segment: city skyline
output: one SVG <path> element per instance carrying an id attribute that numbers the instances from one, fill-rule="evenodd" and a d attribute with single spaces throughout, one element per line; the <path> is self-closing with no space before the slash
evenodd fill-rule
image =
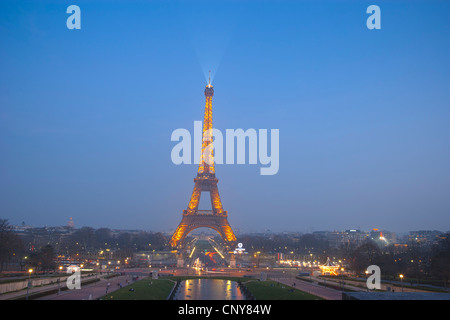
<path id="1" fill-rule="evenodd" d="M 366 26 L 368 2 L 263 1 L 256 6 L 251 2 L 120 2 L 115 3 L 78 1 L 82 14 L 82 30 L 67 30 L 66 23 L 68 1 L 21 2 L 5 1 L 0 4 L 0 37 L 2 41 L 0 91 L 0 217 L 15 225 L 24 221 L 32 226 L 64 225 L 71 216 L 78 226 L 154 230 L 174 230 L 181 214 L 188 203 L 198 165 L 174 165 L 170 158 L 172 148 L 171 133 L 178 128 L 193 130 L 193 123 L 203 118 L 204 94 L 208 70 L 212 70 L 214 89 L 214 126 L 220 129 L 280 129 L 280 166 L 276 176 L 260 176 L 260 165 L 216 165 L 221 197 L 230 223 L 235 230 L 309 231 L 380 228 L 402 233 L 414 230 L 450 230 L 450 200 L 448 196 L 450 176 L 449 123 L 450 24 L 447 15 L 450 4 L 439 1 L 417 1 L 407 6 L 399 2 L 376 1 L 382 12 L 382 29 L 370 31 Z"/>
<path id="2" fill-rule="evenodd" d="M 434 229 L 417 229 L 400 232 L 387 228 L 369 228 L 371 229 L 356 228 L 349 226 L 346 228 L 340 229 L 336 228 L 328 229 L 316 229 L 304 230 L 271 230 L 270 228 L 258 230 L 254 229 L 246 230 L 241 230 L 240 228 L 236 228 L 236 235 L 255 234 L 311 234 L 325 232 L 336 232 L 340 233 L 349 232 L 359 232 L 368 234 L 372 232 L 384 232 L 395 233 L 396 235 L 401 237 L 410 235 L 417 232 L 438 232 L 443 234 L 450 233 L 450 230 Z M 143 232 L 162 233 L 168 236 L 172 235 L 176 228 L 162 229 L 140 228 L 134 228 L 130 229 L 126 228 L 117 228 L 100 225 L 101 226 L 80 225 L 76 225 L 72 219 L 69 219 L 66 224 L 40 225 L 33 225 L 27 224 L 24 220 L 20 223 L 14 224 L 9 221 L 6 222 L 14 229 L 15 228 L 22 230 L 29 229 L 37 229 L 46 228 L 50 230 L 53 229 L 70 229 L 77 230 L 83 228 L 91 228 L 95 230 L 102 229 L 108 229 L 123 232 Z M 192 231 L 192 234 L 206 233 L 220 236 L 215 230 L 207 227 L 202 227 Z"/>

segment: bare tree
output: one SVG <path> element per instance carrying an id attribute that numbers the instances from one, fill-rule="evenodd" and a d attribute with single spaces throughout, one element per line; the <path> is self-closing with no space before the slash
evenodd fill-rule
<path id="1" fill-rule="evenodd" d="M 434 251 L 434 254 L 431 261 L 431 271 L 433 275 L 444 280 L 444 286 L 447 286 L 450 276 L 450 233 L 447 233 L 439 243 L 437 247 Z"/>
<path id="2" fill-rule="evenodd" d="M 9 224 L 8 220 L 4 219 L 0 219 L 0 271 L 3 271 L 6 264 L 7 264 L 11 261 L 13 257 L 19 257 L 23 250 L 23 244 L 20 238 L 12 231 L 12 227 Z"/>

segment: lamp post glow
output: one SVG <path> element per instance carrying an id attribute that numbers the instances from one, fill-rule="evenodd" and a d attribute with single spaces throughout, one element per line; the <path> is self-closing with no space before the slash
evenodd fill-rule
<path id="1" fill-rule="evenodd" d="M 59 277 L 57 280 L 58 288 L 57 296 L 58 295 L 60 294 L 60 283 L 61 279 Z M 63 266 L 59 266 L 59 272 L 61 273 L 63 269 Z"/>
<path id="2" fill-rule="evenodd" d="M 401 280 L 401 285 L 402 291 L 403 293 L 403 279 L 404 275 L 402 274 L 399 275 L 399 276 Z"/>
<path id="3" fill-rule="evenodd" d="M 27 289 L 26 301 L 27 300 L 29 299 L 29 289 L 31 286 L 31 274 L 33 271 L 34 270 L 30 268 L 28 271 L 29 275 Z"/>

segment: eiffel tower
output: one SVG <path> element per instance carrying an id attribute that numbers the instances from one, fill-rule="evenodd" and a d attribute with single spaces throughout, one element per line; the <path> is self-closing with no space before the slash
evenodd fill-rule
<path id="1" fill-rule="evenodd" d="M 220 234 L 226 245 L 230 245 L 236 241 L 236 237 L 229 224 L 227 219 L 228 213 L 223 209 L 217 186 L 218 180 L 215 176 L 214 157 L 212 138 L 212 98 L 214 94 L 214 90 L 209 76 L 209 81 L 204 92 L 206 99 L 203 128 L 202 151 L 197 175 L 194 179 L 195 184 L 194 189 L 189 202 L 187 210 L 183 210 L 182 219 L 172 237 L 169 244 L 173 247 L 182 246 L 184 240 L 187 235 L 196 228 L 203 227 L 212 228 Z M 202 192 L 209 192 L 211 202 L 212 210 L 199 210 L 198 207 Z"/>

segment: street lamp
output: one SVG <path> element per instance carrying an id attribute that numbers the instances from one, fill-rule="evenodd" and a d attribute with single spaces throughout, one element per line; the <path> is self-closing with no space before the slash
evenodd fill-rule
<path id="1" fill-rule="evenodd" d="M 402 291 L 403 293 L 403 279 L 404 275 L 402 274 L 399 275 L 399 276 L 401 280 L 401 285 Z"/>
<path id="2" fill-rule="evenodd" d="M 30 299 L 29 298 L 29 289 L 31 285 L 31 274 L 33 271 L 33 270 L 31 267 L 28 271 L 29 275 L 27 289 L 27 293 L 26 300 Z"/>
<path id="3" fill-rule="evenodd" d="M 61 279 L 59 277 L 57 280 L 58 288 L 57 296 L 58 295 L 60 294 L 60 283 Z M 63 266 L 59 266 L 59 270 L 61 274 L 62 272 Z"/>
<path id="4" fill-rule="evenodd" d="M 96 265 L 95 271 L 96 279 L 98 279 L 98 275 L 100 267 L 99 268 L 100 264 L 101 263 L 97 262 Z"/>

